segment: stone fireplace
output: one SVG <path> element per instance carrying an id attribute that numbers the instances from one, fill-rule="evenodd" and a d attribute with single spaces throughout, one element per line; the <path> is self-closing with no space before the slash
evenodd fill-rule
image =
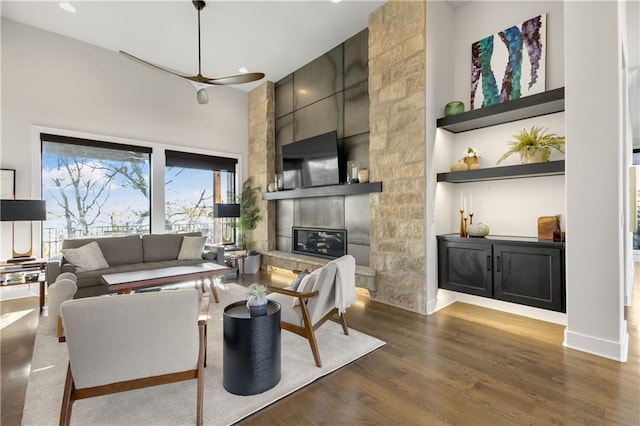
<path id="1" fill-rule="evenodd" d="M 337 258 L 345 255 L 347 251 L 346 238 L 347 231 L 343 229 L 306 228 L 300 227 L 294 227 L 292 230 L 293 241 L 292 248 L 293 253 L 329 258 Z"/>

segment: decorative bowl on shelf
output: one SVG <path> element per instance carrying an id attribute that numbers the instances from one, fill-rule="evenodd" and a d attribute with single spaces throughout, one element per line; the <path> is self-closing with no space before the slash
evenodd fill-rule
<path id="1" fill-rule="evenodd" d="M 452 164 L 450 168 L 451 171 L 454 172 L 461 171 L 465 171 L 469 169 L 469 165 L 466 162 L 460 161 L 457 162 Z"/>

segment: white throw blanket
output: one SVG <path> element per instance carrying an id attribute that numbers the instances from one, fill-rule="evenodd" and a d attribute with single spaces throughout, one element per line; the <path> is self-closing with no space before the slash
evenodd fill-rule
<path id="1" fill-rule="evenodd" d="M 332 261 L 337 266 L 335 296 L 335 306 L 340 314 L 344 313 L 349 306 L 356 301 L 355 284 L 355 258 L 350 255 L 346 255 Z"/>

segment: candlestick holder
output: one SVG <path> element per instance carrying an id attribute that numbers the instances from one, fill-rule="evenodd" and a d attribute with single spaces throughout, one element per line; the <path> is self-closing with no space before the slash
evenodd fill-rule
<path id="1" fill-rule="evenodd" d="M 460 237 L 465 237 L 467 236 L 466 231 L 466 219 L 464 216 L 464 210 L 462 209 L 459 210 L 460 214 L 460 229 L 459 233 Z"/>
<path id="2" fill-rule="evenodd" d="M 467 217 L 465 217 L 464 220 L 464 235 L 465 233 L 464 237 L 467 238 L 469 237 L 469 235 L 467 231 Z"/>
<path id="3" fill-rule="evenodd" d="M 469 213 L 469 225 L 473 224 L 473 215 L 474 215 L 473 213 Z"/>

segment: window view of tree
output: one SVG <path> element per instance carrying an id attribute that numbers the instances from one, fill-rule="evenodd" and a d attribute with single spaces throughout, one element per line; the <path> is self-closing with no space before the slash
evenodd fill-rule
<path id="1" fill-rule="evenodd" d="M 49 256 L 59 252 L 61 241 L 66 238 L 149 232 L 150 226 L 150 203 L 149 188 L 150 154 L 146 152 L 138 152 L 119 149 L 110 149 L 94 146 L 80 145 L 42 140 L 42 198 L 47 201 L 47 219 L 43 225 L 43 255 Z"/>

